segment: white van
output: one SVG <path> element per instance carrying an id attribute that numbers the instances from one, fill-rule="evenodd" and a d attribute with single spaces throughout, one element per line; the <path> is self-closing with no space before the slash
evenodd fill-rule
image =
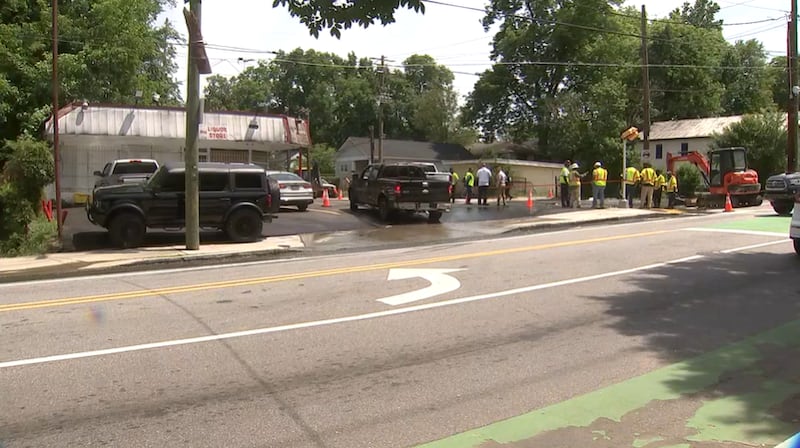
<path id="1" fill-rule="evenodd" d="M 800 255 L 800 190 L 795 192 L 794 198 L 795 202 L 790 227 L 790 236 L 793 240 L 794 248 L 797 254 Z"/>

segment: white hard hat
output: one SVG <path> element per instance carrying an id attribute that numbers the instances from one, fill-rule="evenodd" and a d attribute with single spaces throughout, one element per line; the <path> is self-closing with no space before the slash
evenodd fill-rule
<path id="1" fill-rule="evenodd" d="M 574 164 L 570 165 L 570 169 L 578 169 L 579 167 L 577 163 L 572 163 Z"/>
<path id="2" fill-rule="evenodd" d="M 594 166 L 596 167 L 600 167 L 602 166 L 601 162 L 597 161 L 598 162 L 595 162 Z"/>

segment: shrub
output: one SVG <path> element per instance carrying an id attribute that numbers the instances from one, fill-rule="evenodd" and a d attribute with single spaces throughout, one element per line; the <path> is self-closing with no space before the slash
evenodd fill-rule
<path id="1" fill-rule="evenodd" d="M 8 157 L 0 178 L 0 254 L 11 256 L 45 252 L 56 233 L 56 223 L 47 221 L 40 210 L 43 187 L 52 182 L 54 173 L 53 161 L 50 149 L 47 143 L 27 138 L 7 143 L 4 152 Z"/>
<path id="2" fill-rule="evenodd" d="M 698 168 L 692 164 L 682 164 L 677 170 L 678 194 L 683 197 L 694 197 L 697 191 L 703 183 L 701 174 Z"/>

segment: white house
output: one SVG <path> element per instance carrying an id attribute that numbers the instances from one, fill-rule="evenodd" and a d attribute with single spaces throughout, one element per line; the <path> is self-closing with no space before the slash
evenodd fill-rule
<path id="1" fill-rule="evenodd" d="M 642 162 L 648 162 L 656 169 L 667 170 L 667 152 L 675 155 L 684 154 L 690 151 L 698 151 L 704 153 L 710 148 L 714 134 L 723 132 L 730 125 L 739 122 L 743 116 L 735 116 L 665 121 L 652 123 L 650 129 L 650 151 L 644 151 L 642 141 L 636 141 L 635 148 L 641 156 Z"/>
<path id="2" fill-rule="evenodd" d="M 150 107 L 74 103 L 58 110 L 61 182 L 62 198 L 68 202 L 81 202 L 92 190 L 95 179 L 92 172 L 102 169 L 107 161 L 122 158 L 149 158 L 157 160 L 161 163 L 183 161 L 186 124 L 184 108 Z M 200 126 L 199 161 L 256 163 L 268 167 L 276 151 L 296 151 L 311 145 L 307 120 L 280 115 L 269 115 L 251 112 L 205 112 Z M 53 140 L 52 116 L 47 122 L 45 132 L 48 139 Z M 51 185 L 48 192 L 48 197 L 54 197 L 54 189 Z M 283 161 L 281 168 L 288 157 L 282 157 Z"/>

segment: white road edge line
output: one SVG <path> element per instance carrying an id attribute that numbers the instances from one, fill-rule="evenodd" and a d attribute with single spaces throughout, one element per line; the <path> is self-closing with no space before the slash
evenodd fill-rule
<path id="1" fill-rule="evenodd" d="M 788 230 L 784 233 L 761 231 L 738 229 L 705 228 L 701 227 L 691 228 L 684 229 L 688 231 L 702 232 L 721 233 L 740 234 L 758 236 L 778 237 L 782 237 L 789 238 L 788 234 Z"/>
<path id="2" fill-rule="evenodd" d="M 256 329 L 212 335 L 164 341 L 104 349 L 0 362 L 0 369 L 48 363 L 154 349 L 201 343 L 317 327 L 367 320 L 397 315 L 501 297 L 558 287 L 628 274 L 700 259 L 703 255 L 695 255 L 674 260 L 594 275 L 489 293 L 401 308 L 363 314 Z"/>
<path id="3" fill-rule="evenodd" d="M 165 275 L 169 274 L 195 272 L 225 268 L 245 267 L 278 263 L 294 263 L 323 260 L 333 258 L 339 260 L 346 255 L 338 254 L 276 259 L 190 267 L 184 268 L 175 268 L 106 274 L 77 276 L 54 279 L 35 280 L 16 282 L 0 283 L 0 289 L 14 287 L 90 280 L 94 281 L 108 279 L 128 277 Z M 597 226 L 581 226 L 569 229 L 507 237 L 494 237 L 473 241 L 477 244 L 491 244 L 498 241 L 510 241 L 528 238 L 536 238 L 569 233 L 592 231 L 599 229 L 610 229 L 622 227 L 629 227 L 647 225 L 651 225 L 653 221 L 620 223 Z M 386 249 L 375 252 L 381 254 L 402 253 L 413 249 L 404 248 L 400 249 Z M 454 246 L 462 246 L 463 242 L 455 243 L 442 243 L 427 247 L 433 249 Z M 681 217 L 681 221 L 708 219 L 713 215 Z M 658 222 L 666 222 L 667 218 L 664 219 Z"/>
<path id="4" fill-rule="evenodd" d="M 754 249 L 773 245 L 782 244 L 787 244 L 788 236 L 786 240 L 774 241 L 763 243 L 755 244 L 747 246 L 730 249 L 719 251 L 723 254 L 728 254 Z"/>

